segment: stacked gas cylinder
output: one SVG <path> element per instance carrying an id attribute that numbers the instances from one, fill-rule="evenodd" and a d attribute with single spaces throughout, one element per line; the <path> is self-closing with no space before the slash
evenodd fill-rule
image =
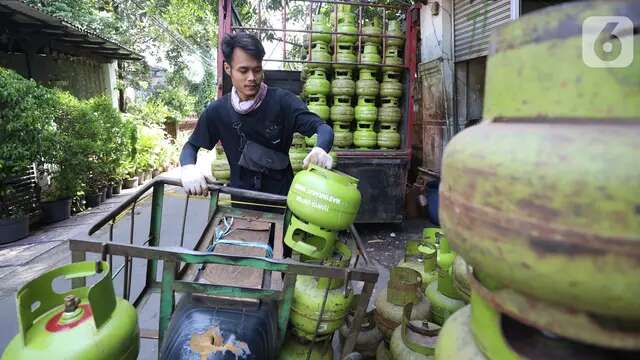
<path id="1" fill-rule="evenodd" d="M 403 60 L 400 56 L 404 43 L 403 34 L 398 21 L 389 19 L 386 34 L 394 37 L 386 38 L 384 64 L 381 54 L 383 28 L 379 17 L 374 18 L 361 28 L 362 38 L 358 42 L 358 27 L 355 14 L 350 5 L 338 5 L 336 21 L 333 11 L 331 23 L 322 15 L 315 15 L 312 25 L 312 30 L 326 32 L 336 31 L 337 35 L 312 33 L 309 62 L 304 68 L 302 77 L 305 81 L 303 92 L 310 110 L 326 121 L 331 120 L 334 132 L 334 145 L 338 150 L 354 147 L 361 149 L 398 149 L 402 143 L 398 129 L 401 118 L 400 100 L 402 93 Z M 315 143 L 315 138 L 309 138 L 306 144 L 312 147 Z"/>
<path id="2" fill-rule="evenodd" d="M 640 105 L 640 34 L 632 28 L 640 22 L 640 3 L 628 0 L 580 2 L 554 7 L 522 18 L 498 31 L 487 62 L 486 96 L 483 122 L 462 132 L 449 143 L 444 153 L 440 194 L 440 220 L 452 245 L 471 265 L 471 304 L 449 318 L 441 332 L 436 351 L 436 359 L 640 359 Z M 619 23 L 620 33 L 605 35 L 604 25 L 588 26 L 594 15 L 630 19 L 627 25 Z M 623 63 L 608 63 L 616 58 Z M 585 39 L 594 39 L 586 46 Z"/>
<path id="3" fill-rule="evenodd" d="M 347 229 L 353 222 L 359 210 L 361 195 L 357 188 L 358 180 L 347 175 L 312 165 L 306 170 L 302 170 L 295 176 L 287 198 L 287 204 L 291 212 L 290 221 L 285 236 L 285 244 L 291 248 L 295 257 L 300 261 L 339 267 L 348 267 L 351 259 L 351 249 L 338 239 L 338 232 Z M 292 349 L 281 354 L 281 358 L 285 358 L 306 342 L 330 342 L 332 334 L 342 326 L 353 301 L 353 293 L 345 287 L 344 279 L 333 279 L 310 276 L 297 276 L 290 318 L 291 332 L 295 337 L 289 338 L 285 349 Z M 324 355 L 327 348 L 319 345 L 317 351 Z"/>
<path id="4" fill-rule="evenodd" d="M 221 182 L 226 183 L 230 181 L 230 167 L 225 153 L 221 144 L 217 144 L 215 147 L 216 152 L 214 161 L 212 163 L 212 174 L 215 178 L 217 180 Z"/>
<path id="5" fill-rule="evenodd" d="M 449 316 L 464 306 L 466 302 L 464 294 L 468 292 L 468 284 L 463 282 L 456 284 L 455 278 L 465 278 L 454 272 L 467 268 L 463 261 L 450 249 L 447 239 L 439 228 L 426 228 L 423 233 L 423 239 L 406 243 L 404 260 L 391 270 L 388 286 L 380 291 L 375 303 L 375 323 L 385 339 L 378 345 L 377 358 L 410 359 L 433 359 L 436 340 L 440 327 Z M 456 261 L 461 264 L 457 269 L 453 265 Z"/>

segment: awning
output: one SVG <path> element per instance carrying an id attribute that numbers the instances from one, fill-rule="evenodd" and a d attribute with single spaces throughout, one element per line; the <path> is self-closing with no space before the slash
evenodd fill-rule
<path id="1" fill-rule="evenodd" d="M 83 29 L 64 20 L 44 13 L 33 7 L 18 0 L 0 0 L 0 47 L 12 52 L 16 49 L 24 51 L 32 50 L 38 52 L 54 51 L 76 56 L 101 58 L 108 60 L 130 60 L 141 61 L 143 57 L 119 44 L 90 31 Z"/>

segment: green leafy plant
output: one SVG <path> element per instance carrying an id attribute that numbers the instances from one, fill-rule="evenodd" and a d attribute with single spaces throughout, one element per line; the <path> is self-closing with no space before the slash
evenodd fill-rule
<path id="1" fill-rule="evenodd" d="M 54 122 L 55 113 L 50 110 L 56 107 L 56 97 L 52 91 L 36 84 L 34 81 L 25 79 L 13 71 L 0 68 L 0 218 L 4 218 L 18 216 L 28 210 L 12 204 L 12 198 L 16 191 L 10 182 L 14 178 L 20 174 L 30 165 L 44 163 L 51 158 L 50 148 L 55 147 L 55 138 L 56 126 Z"/>

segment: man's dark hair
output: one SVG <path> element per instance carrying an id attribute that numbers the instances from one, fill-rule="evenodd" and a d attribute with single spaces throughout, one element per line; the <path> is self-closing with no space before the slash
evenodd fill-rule
<path id="1" fill-rule="evenodd" d="M 222 52 L 226 63 L 231 64 L 233 52 L 235 48 L 240 48 L 259 61 L 262 61 L 265 55 L 265 51 L 259 39 L 250 33 L 242 32 L 236 33 L 229 33 L 224 36 L 222 43 Z"/>

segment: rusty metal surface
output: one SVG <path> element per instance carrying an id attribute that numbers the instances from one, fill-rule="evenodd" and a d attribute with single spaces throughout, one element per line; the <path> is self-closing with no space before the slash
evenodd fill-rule
<path id="1" fill-rule="evenodd" d="M 537 329 L 555 334 L 568 339 L 607 348 L 640 351 L 640 328 L 625 328 L 617 324 L 601 320 L 591 314 L 576 311 L 572 309 L 540 301 L 507 288 L 491 291 L 482 285 L 474 276 L 470 274 L 469 279 L 472 290 L 499 312 L 507 315 L 522 323 Z M 505 331 L 505 336 L 510 334 Z"/>
<path id="2" fill-rule="evenodd" d="M 611 317 L 640 320 L 640 278 L 637 274 L 640 262 L 640 169 L 637 165 L 640 154 L 640 126 L 581 126 L 561 124 L 501 124 L 482 124 L 464 131 L 450 143 L 445 154 L 444 175 L 440 190 L 441 220 L 452 245 L 470 264 L 507 285 L 523 293 L 579 310 Z"/>
<path id="3" fill-rule="evenodd" d="M 426 63 L 420 64 L 419 73 L 419 82 L 421 89 L 422 135 L 422 166 L 425 168 L 438 174 L 440 173 L 442 157 L 445 142 L 446 126 L 446 112 L 444 95 L 442 91 L 443 87 L 443 75 L 442 70 L 443 62 L 440 60 L 434 60 Z"/>

